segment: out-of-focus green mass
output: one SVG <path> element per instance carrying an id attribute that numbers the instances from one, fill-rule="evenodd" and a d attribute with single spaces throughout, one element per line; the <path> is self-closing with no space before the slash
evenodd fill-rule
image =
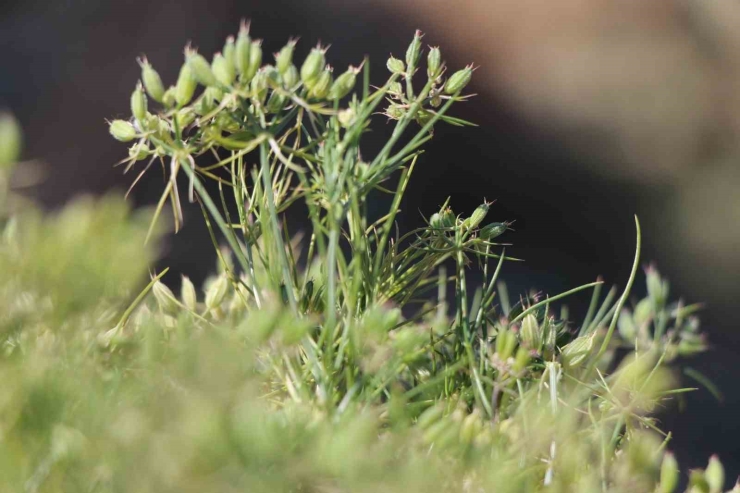
<path id="1" fill-rule="evenodd" d="M 117 197 L 80 200 L 48 216 L 31 206 L 9 207 L 19 200 L 8 186 L 11 164 L 0 172 L 0 490 L 35 492 L 134 492 L 545 491 L 672 492 L 680 481 L 679 467 L 653 413 L 683 392 L 673 375 L 682 358 L 706 349 L 694 306 L 671 301 L 668 285 L 653 267 L 646 270 L 648 297 L 633 304 L 628 301 L 641 255 L 639 222 L 634 265 L 625 290 L 601 294 L 601 280 L 550 296 L 532 290 L 512 300 L 501 279 L 505 262 L 514 261 L 494 239 L 506 234 L 510 222 L 487 222 L 497 213 L 487 201 L 469 214 L 456 214 L 446 202 L 419 231 L 396 233 L 393 224 L 417 158 L 436 123 L 468 124 L 446 114 L 473 75 L 469 67 L 446 78 L 439 49 L 424 58 L 418 31 L 403 61 L 389 60 L 390 79 L 378 89 L 370 85 L 368 61 L 334 80 L 322 47 L 314 48 L 299 72 L 292 60 L 293 40 L 278 53 L 277 68 L 262 64 L 261 48 L 244 25 L 212 62 L 190 48 L 176 85 L 166 90 L 151 64 L 142 58 L 143 85 L 135 85 L 131 119 L 111 122 L 113 138 L 135 141 L 126 166 L 132 170 L 141 160 L 164 161 L 171 174 L 155 213 L 133 212 Z M 157 219 L 169 199 L 178 227 L 181 220 L 178 172 L 187 174 L 187 199 L 200 202 L 220 261 L 200 290 L 186 277 L 177 295 L 154 273 L 147 279 L 161 231 Z M 374 157 L 360 155 L 360 141 L 381 103 L 396 127 L 386 146 Z M 722 463 L 712 456 L 706 469 L 691 471 L 689 492 L 719 493 L 725 489 Z M 306 205 L 312 226 L 304 242 L 293 238 L 282 213 L 299 201 Z M 390 210 L 379 219 L 367 217 L 367 197 L 399 175 Z M 584 319 L 570 319 L 562 300 L 591 291 L 592 302 Z M 15 162 L 18 132 L 1 124 L 0 145 Z M 466 282 L 466 270 L 480 268 L 482 285 Z M 198 165 L 200 155 L 217 154 L 218 164 Z M 427 77 L 421 92 L 411 81 L 417 72 Z M 218 182 L 218 193 L 210 196 L 204 181 Z M 420 126 L 408 139 L 401 138 L 414 122 Z M 144 90 L 163 107 L 149 106 Z M 433 66 L 418 70 L 425 59 Z"/>

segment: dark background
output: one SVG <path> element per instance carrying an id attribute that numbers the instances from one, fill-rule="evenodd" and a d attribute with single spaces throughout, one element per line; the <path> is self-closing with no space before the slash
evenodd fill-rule
<path id="1" fill-rule="evenodd" d="M 481 125 L 472 129 L 439 127 L 410 184 L 399 227 L 407 231 L 437 209 L 449 195 L 457 213 L 470 213 L 484 198 L 497 200 L 488 216 L 494 220 L 515 220 L 516 233 L 507 233 L 511 253 L 527 262 L 505 266 L 504 274 L 513 294 L 533 286 L 554 294 L 602 275 L 608 283 L 625 284 L 631 266 L 635 237 L 632 215 L 639 214 L 643 227 L 643 262 L 653 261 L 672 282 L 672 296 L 707 303 L 702 319 L 713 349 L 690 363 L 719 385 L 726 398 L 718 403 L 704 388 L 685 397 L 688 412 L 670 409 L 661 425 L 675 434 L 671 444 L 684 470 L 705 465 L 708 455 L 718 452 L 732 481 L 740 472 L 740 393 L 735 386 L 740 377 L 737 297 L 740 268 L 740 207 L 737 141 L 740 134 L 740 6 L 715 1 L 705 8 L 664 1 L 563 0 L 556 9 L 544 0 L 523 0 L 515 6 L 502 0 L 306 1 L 173 2 L 15 1 L 5 1 L 0 12 L 0 104 L 15 113 L 26 131 L 25 157 L 39 162 L 45 178 L 30 191 L 46 206 L 55 207 L 82 192 L 100 193 L 112 189 L 125 190 L 132 179 L 111 166 L 126 155 L 126 148 L 108 137 L 105 119 L 129 116 L 128 99 L 140 72 L 134 58 L 145 53 L 166 82 L 173 83 L 182 60 L 182 48 L 189 39 L 207 56 L 220 49 L 226 36 L 236 33 L 240 18 L 251 18 L 253 36 L 264 38 L 265 54 L 277 51 L 290 36 L 301 36 L 296 58 L 300 60 L 317 41 L 331 44 L 329 63 L 340 68 L 370 56 L 376 84 L 385 80 L 384 62 L 391 51 L 401 58 L 416 28 L 424 30 L 426 43 L 440 46 L 452 69 L 473 61 L 480 66 L 471 88 L 480 95 L 455 109 L 455 114 Z M 186 208 L 186 226 L 175 241 L 169 238 L 161 262 L 200 281 L 214 266 L 212 250 L 197 209 Z M 138 205 L 151 204 L 162 190 L 162 180 L 153 172 L 135 190 L 132 199 Z M 369 148 L 388 131 L 379 116 L 379 129 L 370 137 Z M 568 302 L 575 310 L 584 308 L 588 295 Z M 639 281 L 636 295 L 645 291 Z"/>

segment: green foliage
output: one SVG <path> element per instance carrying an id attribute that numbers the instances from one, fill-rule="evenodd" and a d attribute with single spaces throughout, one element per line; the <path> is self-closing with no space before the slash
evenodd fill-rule
<path id="1" fill-rule="evenodd" d="M 509 222 L 485 223 L 495 212 L 487 201 L 469 215 L 456 215 L 446 202 L 424 228 L 401 235 L 393 229 L 403 195 L 422 148 L 436 123 L 466 124 L 446 114 L 473 73 L 465 68 L 445 82 L 440 50 L 433 51 L 424 87 L 418 94 L 412 81 L 422 57 L 421 33 L 417 32 L 403 61 L 390 59 L 391 78 L 379 89 L 371 89 L 366 61 L 361 86 L 354 94 L 355 67 L 334 80 L 322 47 L 314 48 L 299 72 L 293 62 L 293 40 L 277 55 L 276 68 L 262 65 L 261 47 L 244 24 L 211 63 L 190 48 L 176 85 L 166 90 L 148 60 L 141 59 L 145 89 L 163 108 L 155 115 L 138 85 L 132 98 L 134 142 L 127 169 L 146 157 L 167 163 L 170 176 L 151 225 L 170 199 L 178 228 L 182 218 L 176 176 L 184 171 L 190 183 L 188 197 L 200 204 L 220 260 L 200 293 L 186 277 L 178 296 L 155 275 L 138 297 L 133 289 L 142 281 L 155 251 L 144 240 L 157 232 L 115 198 L 81 201 L 48 218 L 32 209 L 3 217 L 0 256 L 0 337 L 4 350 L 0 367 L 0 490 L 33 492 L 300 491 L 674 491 L 679 470 L 672 455 L 663 453 L 671 437 L 659 429 L 653 412 L 686 389 L 677 388 L 671 365 L 704 347 L 692 306 L 668 302 L 668 286 L 653 268 L 647 271 L 648 298 L 628 304 L 639 261 L 639 241 L 632 274 L 621 297 L 613 290 L 602 301 L 600 281 L 551 296 L 527 292 L 512 306 L 500 279 L 507 256 L 494 239 L 506 232 Z M 373 159 L 364 160 L 360 141 L 382 101 L 389 102 L 384 114 L 397 121 L 391 138 Z M 721 491 L 725 472 L 714 457 L 705 470 L 692 473 L 691 491 Z M 571 321 L 554 305 L 584 290 L 593 290 L 591 307 L 583 322 Z M 292 235 L 282 213 L 300 201 L 308 208 L 311 226 L 305 239 Z M 367 215 L 368 200 L 399 174 L 388 212 L 378 219 Z M 480 267 L 483 283 L 471 292 L 466 273 Z M 218 195 L 208 195 L 205 180 L 218 184 Z M 414 121 L 422 127 L 410 137 L 405 132 Z M 215 156 L 216 164 L 203 164 L 203 154 Z"/>

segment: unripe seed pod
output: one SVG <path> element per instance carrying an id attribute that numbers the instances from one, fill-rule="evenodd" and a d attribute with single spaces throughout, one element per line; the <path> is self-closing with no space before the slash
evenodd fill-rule
<path id="1" fill-rule="evenodd" d="M 472 215 L 465 221 L 465 225 L 468 229 L 472 229 L 477 227 L 483 220 L 487 214 L 489 209 L 488 203 L 484 203 L 476 208 Z"/>
<path id="2" fill-rule="evenodd" d="M 436 213 L 431 216 L 429 223 L 432 228 L 438 229 L 443 227 L 442 224 L 442 219 L 439 213 Z"/>
<path id="3" fill-rule="evenodd" d="M 185 54 L 186 62 L 189 66 L 194 77 L 197 82 L 206 87 L 216 86 L 218 85 L 218 81 L 213 73 L 210 65 L 204 57 L 191 49 L 187 49 Z"/>
<path id="4" fill-rule="evenodd" d="M 155 283 L 152 288 L 152 292 L 161 310 L 166 314 L 175 314 L 179 308 L 178 303 L 170 288 L 158 280 Z"/>
<path id="5" fill-rule="evenodd" d="M 246 75 L 249 71 L 250 62 L 251 40 L 248 33 L 249 29 L 247 24 L 242 23 L 235 45 L 235 64 L 238 71 L 241 76 L 243 82 L 248 82 L 252 78 L 247 79 Z"/>
<path id="6" fill-rule="evenodd" d="M 420 30 L 416 30 L 414 37 L 411 43 L 407 49 L 406 56 L 406 64 L 411 72 L 415 67 L 416 67 L 421 53 L 421 40 L 423 36 Z"/>
<path id="7" fill-rule="evenodd" d="M 359 70 L 353 67 L 349 67 L 347 71 L 338 77 L 333 83 L 329 92 L 329 99 L 336 100 L 341 99 L 347 95 L 354 87 L 358 71 Z"/>
<path id="8" fill-rule="evenodd" d="M 278 71 L 283 76 L 287 70 L 292 66 L 292 61 L 294 49 L 296 41 L 291 39 L 275 56 L 276 67 Z"/>
<path id="9" fill-rule="evenodd" d="M 300 76 L 297 68 L 295 65 L 291 65 L 282 75 L 283 81 L 284 86 L 288 89 L 292 89 L 296 87 L 300 80 Z"/>
<path id="10" fill-rule="evenodd" d="M 678 485 L 679 475 L 679 471 L 678 464 L 673 454 L 669 452 L 665 453 L 661 466 L 659 490 L 660 493 L 672 493 Z"/>
<path id="11" fill-rule="evenodd" d="M 285 105 L 287 101 L 287 97 L 284 95 L 277 92 L 273 91 L 268 100 L 266 106 L 268 113 L 277 113 L 282 110 Z"/>
<path id="12" fill-rule="evenodd" d="M 442 212 L 442 224 L 444 228 L 451 228 L 455 227 L 456 223 L 456 218 L 453 212 L 449 207 Z"/>
<path id="13" fill-rule="evenodd" d="M 137 133 L 135 128 L 130 122 L 123 120 L 115 120 L 110 123 L 109 131 L 112 136 L 116 139 L 122 142 L 127 142 L 132 140 L 136 138 Z"/>
<path id="14" fill-rule="evenodd" d="M 310 307 L 313 294 L 314 286 L 314 280 L 309 280 L 306 284 L 304 290 L 301 300 L 301 312 L 307 312 Z"/>
<path id="15" fill-rule="evenodd" d="M 542 344 L 542 330 L 539 326 L 536 318 L 533 314 L 529 314 L 524 317 L 521 324 L 520 337 L 523 345 L 527 348 L 531 350 L 539 351 Z"/>
<path id="16" fill-rule="evenodd" d="M 585 358 L 589 355 L 593 346 L 594 338 L 597 332 L 593 332 L 590 336 L 582 336 L 577 338 L 562 348 L 562 354 L 565 365 L 571 368 L 574 368 L 581 364 Z"/>
<path id="17" fill-rule="evenodd" d="M 132 114 L 138 122 L 144 122 L 147 116 L 147 100 L 141 83 L 139 82 L 132 94 L 130 99 L 130 103 Z"/>
<path id="18" fill-rule="evenodd" d="M 347 128 L 351 127 L 354 123 L 356 118 L 356 112 L 354 108 L 350 107 L 339 111 L 337 116 L 340 124 L 342 127 Z M 365 163 L 358 163 L 361 165 L 365 164 L 367 166 Z"/>
<path id="19" fill-rule="evenodd" d="M 463 444 L 471 444 L 482 428 L 482 423 L 477 412 L 473 412 L 465 417 L 462 423 L 460 431 L 460 439 Z"/>
<path id="20" fill-rule="evenodd" d="M 161 103 L 164 97 L 165 91 L 161 78 L 145 57 L 138 60 L 142 70 L 142 80 L 145 88 L 150 97 L 156 101 Z"/>
<path id="21" fill-rule="evenodd" d="M 391 55 L 387 61 L 386 66 L 391 73 L 396 74 L 403 74 L 405 70 L 404 62 L 398 59 L 397 59 L 392 56 Z"/>
<path id="22" fill-rule="evenodd" d="M 309 93 L 310 97 L 317 99 L 325 99 L 329 94 L 332 85 L 332 81 L 331 68 L 327 66 L 320 76 L 315 82 Z"/>
<path id="23" fill-rule="evenodd" d="M 191 71 L 189 64 L 185 63 L 181 68 L 175 88 L 175 99 L 178 106 L 183 106 L 189 103 L 191 100 L 197 87 L 197 82 Z"/>
<path id="24" fill-rule="evenodd" d="M 705 477 L 710 489 L 710 493 L 721 493 L 724 487 L 725 477 L 724 469 L 717 455 L 711 455 L 707 468 L 705 470 Z"/>
<path id="25" fill-rule="evenodd" d="M 226 86 L 231 86 L 235 80 L 236 74 L 234 65 L 229 62 L 224 55 L 217 53 L 214 57 L 212 64 L 212 71 L 216 79 L 222 84 Z"/>
<path id="26" fill-rule="evenodd" d="M 500 360 L 505 361 L 512 356 L 516 345 L 516 337 L 515 333 L 507 329 L 502 329 L 498 334 L 496 340 L 496 352 Z"/>
<path id="27" fill-rule="evenodd" d="M 526 367 L 530 360 L 530 351 L 523 347 L 519 347 L 516 354 L 514 362 L 512 366 L 513 370 L 517 373 L 523 371 Z"/>
<path id="28" fill-rule="evenodd" d="M 261 40 L 254 40 L 251 45 L 249 54 L 250 54 L 248 69 L 245 75 L 244 82 L 248 81 L 252 79 L 259 70 L 262 63 L 262 50 L 261 46 L 262 42 Z"/>
<path id="29" fill-rule="evenodd" d="M 257 72 L 257 73 L 252 80 L 251 85 L 252 96 L 261 103 L 264 103 L 268 90 L 271 86 L 271 84 L 277 84 L 278 73 L 273 66 L 266 66 Z"/>
<path id="30" fill-rule="evenodd" d="M 417 420 L 417 425 L 420 429 L 425 430 L 429 428 L 433 424 L 440 420 L 444 414 L 445 408 L 441 405 L 437 404 L 432 406 L 427 409 L 421 414 Z"/>
<path id="31" fill-rule="evenodd" d="M 394 81 L 396 82 L 391 83 L 391 84 L 388 89 L 388 94 L 394 96 L 398 96 L 404 93 L 401 85 L 400 82 Z"/>
<path id="32" fill-rule="evenodd" d="M 432 47 L 428 55 L 427 60 L 427 72 L 429 80 L 435 80 L 441 73 L 441 52 L 439 47 Z"/>
<path id="33" fill-rule="evenodd" d="M 165 92 L 162 98 L 162 103 L 165 107 L 170 108 L 174 107 L 177 103 L 176 94 L 176 89 L 174 86 L 170 86 Z"/>
<path id="34" fill-rule="evenodd" d="M 236 64 L 235 45 L 235 41 L 233 36 L 228 36 L 222 51 L 223 56 L 226 60 L 231 66 L 233 71 L 236 72 Z"/>
<path id="35" fill-rule="evenodd" d="M 473 67 L 470 65 L 454 73 L 446 83 L 444 87 L 444 92 L 449 95 L 455 94 L 464 89 L 470 81 L 472 77 Z"/>
<path id="36" fill-rule="evenodd" d="M 308 89 L 312 89 L 318 79 L 324 71 L 325 65 L 325 50 L 319 46 L 312 49 L 303 64 L 300 71 L 301 80 Z"/>
<path id="37" fill-rule="evenodd" d="M 217 280 L 213 282 L 206 293 L 205 302 L 208 309 L 212 310 L 218 307 L 223 301 L 227 292 L 229 283 L 227 278 L 223 275 L 220 275 Z"/>
<path id="38" fill-rule="evenodd" d="M 22 138 L 21 128 L 18 122 L 12 114 L 5 112 L 0 112 L 0 170 L 10 169 L 15 164 L 19 157 L 21 148 Z M 111 135 L 113 131 L 111 127 Z M 120 139 L 114 135 L 115 138 Z"/>
<path id="39" fill-rule="evenodd" d="M 190 311 L 195 311 L 197 304 L 197 295 L 196 290 L 193 283 L 188 277 L 183 275 L 181 285 L 181 298 L 184 306 L 186 306 Z"/>
<path id="40" fill-rule="evenodd" d="M 491 240 L 499 236 L 505 232 L 508 226 L 506 223 L 491 223 L 480 229 L 479 234 L 481 238 L 487 241 Z"/>
<path id="41" fill-rule="evenodd" d="M 176 113 L 175 117 L 179 128 L 181 132 L 192 123 L 195 119 L 196 115 L 195 111 L 191 108 L 182 108 Z"/>
<path id="42" fill-rule="evenodd" d="M 138 142 L 129 147 L 129 157 L 135 161 L 139 161 L 144 159 L 150 155 L 150 150 L 146 142 Z"/>
<path id="43" fill-rule="evenodd" d="M 404 116 L 406 110 L 402 106 L 398 104 L 392 103 L 386 108 L 385 115 L 394 120 L 398 120 Z"/>

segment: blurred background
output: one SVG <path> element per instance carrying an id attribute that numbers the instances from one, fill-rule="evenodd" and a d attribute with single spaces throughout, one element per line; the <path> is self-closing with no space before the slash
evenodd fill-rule
<path id="1" fill-rule="evenodd" d="M 515 245 L 509 252 L 527 262 L 505 266 L 504 275 L 513 294 L 532 286 L 553 293 L 596 279 L 624 286 L 634 253 L 634 213 L 643 222 L 643 263 L 653 261 L 672 284 L 672 296 L 707 303 L 702 318 L 712 350 L 690 364 L 718 385 L 726 397 L 720 403 L 703 387 L 663 414 L 662 427 L 675 433 L 671 445 L 684 469 L 705 465 L 709 454 L 719 453 L 731 480 L 740 473 L 740 334 L 735 300 L 740 290 L 740 4 L 729 0 L 679 1 L 645 0 L 457 0 L 321 0 L 106 2 L 83 0 L 5 0 L 0 10 L 0 106 L 15 112 L 26 132 L 25 158 L 37 161 L 41 179 L 28 191 L 49 208 L 58 206 L 78 194 L 125 190 L 134 178 L 111 166 L 127 155 L 125 147 L 109 138 L 105 118 L 129 117 L 128 99 L 140 72 L 135 58 L 145 53 L 167 83 L 173 83 L 182 61 L 182 48 L 189 39 L 207 56 L 220 49 L 226 36 L 237 32 L 240 18 L 251 18 L 253 36 L 264 38 L 265 53 L 276 52 L 290 36 L 300 36 L 298 59 L 320 40 L 331 45 L 329 63 L 340 68 L 370 56 L 376 84 L 384 81 L 387 54 L 403 55 L 416 27 L 425 32 L 425 44 L 438 45 L 452 70 L 471 62 L 479 66 L 470 89 L 479 96 L 456 107 L 455 115 L 480 124 L 471 130 L 440 126 L 420 162 L 403 206 L 402 231 L 418 225 L 450 196 L 456 213 L 470 213 L 484 198 L 497 200 L 488 216 L 494 220 L 515 220 L 515 231 L 504 238 Z M 173 283 L 181 271 L 200 281 L 214 267 L 213 252 L 197 209 L 186 209 L 186 228 L 164 247 L 162 264 L 173 267 Z M 162 177 L 153 172 L 135 190 L 131 199 L 138 205 L 151 204 L 162 190 Z M 379 130 L 370 136 L 369 147 L 388 132 L 379 116 Z M 588 295 L 568 302 L 574 311 L 584 310 Z"/>

